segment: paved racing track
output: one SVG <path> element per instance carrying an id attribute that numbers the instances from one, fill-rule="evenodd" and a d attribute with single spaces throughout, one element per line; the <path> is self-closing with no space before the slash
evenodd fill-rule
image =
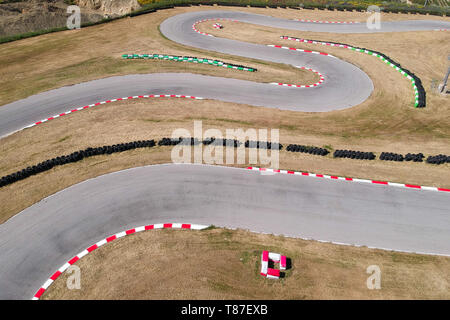
<path id="1" fill-rule="evenodd" d="M 127 170 L 102 176 L 73 186 L 47 198 L 18 214 L 0 226 L 0 299 L 29 299 L 46 279 L 61 265 L 78 252 L 105 236 L 139 225 L 163 222 L 186 222 L 245 228 L 258 231 L 402 250 L 450 255 L 450 197 L 445 193 L 412 190 L 287 175 L 263 176 L 254 171 L 219 167 L 184 165 L 158 165 Z M 347 108 L 362 102 L 372 93 L 373 84 L 366 74 L 356 67 L 336 58 L 272 48 L 265 46 L 201 35 L 192 30 L 192 23 L 209 18 L 230 18 L 251 23 L 288 29 L 330 32 L 373 32 L 360 25 L 331 25 L 296 22 L 257 15 L 228 11 L 208 11 L 183 14 L 169 18 L 161 26 L 162 33 L 170 39 L 189 46 L 241 56 L 313 68 L 325 75 L 325 83 L 319 87 L 304 89 L 282 87 L 239 80 L 188 74 L 156 74 L 113 77 L 62 88 L 43 93 L 0 107 L 0 137 L 41 119 L 69 110 L 73 106 L 79 106 L 119 97 L 148 94 L 181 94 L 268 107 L 302 111 L 325 111 Z M 424 30 L 450 28 L 447 22 L 423 21 L 383 23 L 383 31 Z"/>
<path id="2" fill-rule="evenodd" d="M 262 175 L 257 171 L 213 166 L 169 164 L 141 167 L 104 175 L 75 185 L 53 195 L 30 207 L 0 226 L 0 299 L 13 298 L 31 298 L 37 290 L 53 272 L 73 256 L 95 242 L 113 233 L 137 226 L 151 223 L 178 222 L 245 228 L 257 231 L 395 249 L 450 254 L 450 218 L 449 214 L 450 198 L 446 193 L 400 189 L 394 187 L 329 180 L 293 175 Z"/>
<path id="3" fill-rule="evenodd" d="M 69 86 L 46 92 L 0 107 L 0 137 L 11 133 L 39 120 L 70 110 L 73 106 L 78 107 L 101 101 L 128 96 L 151 94 L 179 94 L 203 97 L 237 103 L 299 111 L 320 112 L 347 108 L 361 103 L 367 99 L 373 90 L 372 81 L 363 71 L 351 64 L 333 57 L 269 47 L 267 46 L 201 35 L 192 29 L 192 25 L 198 20 L 217 18 L 229 18 L 249 23 L 295 30 L 305 30 L 329 32 L 379 32 L 379 30 L 368 30 L 364 24 L 346 25 L 307 23 L 233 11 L 199 11 L 179 15 L 169 18 L 161 24 L 160 31 L 169 39 L 188 46 L 245 57 L 312 68 L 324 74 L 325 82 L 319 86 L 312 88 L 293 88 L 233 79 L 191 74 L 146 74 L 112 77 Z M 381 32 L 397 31 L 445 29 L 450 27 L 449 22 L 415 20 L 411 21 L 383 22 Z"/>

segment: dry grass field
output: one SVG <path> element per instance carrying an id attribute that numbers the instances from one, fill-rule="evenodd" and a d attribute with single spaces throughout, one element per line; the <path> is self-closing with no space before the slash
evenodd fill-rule
<path id="1" fill-rule="evenodd" d="M 154 230 L 131 235 L 103 246 L 75 263 L 81 270 L 81 290 L 67 290 L 67 274 L 64 274 L 53 283 L 43 296 L 43 299 L 268 299 L 450 299 L 450 258 L 409 254 L 334 245 L 270 235 L 263 235 L 241 230 L 212 229 L 201 231 Z M 292 268 L 286 272 L 286 277 L 279 280 L 266 279 L 259 275 L 261 250 L 283 253 L 292 260 Z M 365 284 L 369 275 L 365 272 L 369 265 L 378 265 L 381 270 L 381 290 L 369 290 Z"/>

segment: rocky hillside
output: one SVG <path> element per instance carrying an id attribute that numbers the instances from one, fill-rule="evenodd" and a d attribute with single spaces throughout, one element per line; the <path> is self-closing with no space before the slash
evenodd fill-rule
<path id="1" fill-rule="evenodd" d="M 66 12 L 68 5 L 73 4 L 80 6 L 81 12 L 81 23 L 98 21 L 104 18 L 118 16 L 125 14 L 140 8 L 140 6 L 137 0 L 29 0 L 25 1 L 11 0 L 0 1 L 0 37 L 17 34 L 48 29 L 65 26 L 68 15 Z"/>
<path id="2" fill-rule="evenodd" d="M 73 1 L 79 6 L 83 8 L 96 11 L 101 12 L 106 15 L 123 15 L 131 12 L 136 10 L 140 8 L 140 6 L 137 0 L 77 0 Z"/>

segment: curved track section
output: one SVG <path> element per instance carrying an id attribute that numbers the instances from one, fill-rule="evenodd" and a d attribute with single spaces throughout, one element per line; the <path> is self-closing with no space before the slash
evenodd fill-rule
<path id="1" fill-rule="evenodd" d="M 366 100 L 373 90 L 373 83 L 362 70 L 351 64 L 329 56 L 317 55 L 306 52 L 298 52 L 221 38 L 205 36 L 194 31 L 191 27 L 198 21 L 208 19 L 229 19 L 272 27 L 294 30 L 345 33 L 357 33 L 426 30 L 449 28 L 450 23 L 438 21 L 408 21 L 384 22 L 381 30 L 368 30 L 364 24 L 322 24 L 302 22 L 234 11 L 221 11 L 209 10 L 182 14 L 166 19 L 159 28 L 165 36 L 174 41 L 191 47 L 262 60 L 311 68 L 325 74 L 325 81 L 322 85 L 310 88 L 302 88 L 282 86 L 225 78 L 188 74 L 146 74 L 112 77 L 60 88 L 39 94 L 0 107 L 0 137 L 21 129 L 33 123 L 60 113 L 95 102 L 127 96 L 135 96 L 152 94 L 159 95 L 164 94 L 197 96 L 231 102 L 296 111 L 319 112 L 349 108 Z"/>
<path id="2" fill-rule="evenodd" d="M 442 254 L 450 254 L 450 217 L 448 213 L 450 197 L 444 193 L 392 188 L 388 186 L 351 183 L 344 181 L 318 179 L 296 175 L 264 175 L 252 170 L 200 165 L 178 165 L 170 164 L 135 168 L 105 175 L 80 183 L 55 194 L 28 208 L 0 226 L 0 299 L 30 299 L 56 268 L 93 243 L 113 233 L 139 225 L 144 225 L 162 221 L 187 221 L 197 224 L 213 224 L 218 226 L 246 228 L 256 231 L 401 250 Z"/>

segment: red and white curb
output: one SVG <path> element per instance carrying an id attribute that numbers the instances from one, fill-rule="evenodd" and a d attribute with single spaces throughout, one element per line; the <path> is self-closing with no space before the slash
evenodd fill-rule
<path id="1" fill-rule="evenodd" d="M 271 84 L 283 86 L 294 87 L 302 88 L 306 88 L 315 87 L 321 85 L 324 81 L 324 75 L 319 72 L 316 70 L 309 68 L 297 66 L 295 67 L 297 68 L 310 71 L 316 73 L 319 77 L 319 81 L 313 84 L 309 85 L 298 85 L 294 84 L 276 83 L 269 83 Z"/>
<path id="2" fill-rule="evenodd" d="M 197 29 L 197 24 L 204 22 L 211 21 L 228 21 L 237 22 L 237 20 L 230 19 L 224 18 L 217 18 L 215 19 L 205 19 L 197 21 L 192 25 L 192 29 L 196 32 L 203 35 L 214 37 L 212 34 L 207 34 L 209 33 L 202 32 Z M 217 24 L 219 25 L 218 22 Z M 214 27 L 216 28 L 215 25 Z M 223 29 L 223 26 L 222 27 Z"/>
<path id="3" fill-rule="evenodd" d="M 72 265 L 83 257 L 107 243 L 108 243 L 128 235 L 144 231 L 158 229 L 179 229 L 202 230 L 208 228 L 209 226 L 194 224 L 170 223 L 164 224 L 156 224 L 143 226 L 127 230 L 110 236 L 98 242 L 84 250 L 75 256 L 58 269 L 41 287 L 36 293 L 32 299 L 33 300 L 39 300 L 44 293 L 53 282 Z"/>
<path id="4" fill-rule="evenodd" d="M 450 29 L 434 29 L 434 31 L 450 31 Z"/>
<path id="5" fill-rule="evenodd" d="M 150 98 L 183 98 L 190 99 L 203 100 L 204 98 L 192 96 L 184 95 L 156 95 L 150 94 L 152 95 L 146 95 L 132 96 L 114 99 L 104 101 L 88 105 L 67 111 L 57 115 L 52 116 L 29 125 L 23 128 L 18 130 L 19 131 L 24 129 L 33 127 L 35 126 L 49 121 L 75 112 L 109 103 L 120 101 L 124 101 L 133 99 Z"/>
<path id="6" fill-rule="evenodd" d="M 314 51 L 310 50 L 294 48 L 277 45 L 267 45 L 270 47 L 285 49 L 289 50 L 298 51 L 302 52 L 315 54 L 327 56 L 335 58 L 337 58 L 332 55 L 324 52 L 322 52 Z"/>
<path id="7" fill-rule="evenodd" d="M 311 23 L 315 23 L 330 24 L 358 24 L 362 22 L 350 21 L 321 21 L 317 20 L 299 19 L 295 19 L 295 21 Z"/>
<path id="8" fill-rule="evenodd" d="M 341 44 L 331 43 L 320 41 L 316 41 L 299 38 L 290 37 L 286 36 L 281 36 L 280 38 L 284 40 L 289 40 L 306 43 L 314 44 L 318 44 L 332 46 L 347 48 L 351 49 L 353 47 L 351 46 Z"/>
<path id="9" fill-rule="evenodd" d="M 268 172 L 284 174 L 288 174 L 321 178 L 335 180 L 339 180 L 353 182 L 374 184 L 381 185 L 419 190 L 446 192 L 450 193 L 450 189 L 435 187 L 423 186 L 408 184 L 404 184 L 391 182 L 372 180 L 345 177 L 333 176 L 321 174 L 310 173 L 306 172 L 285 170 L 267 168 L 251 167 L 247 167 L 248 170 Z"/>

